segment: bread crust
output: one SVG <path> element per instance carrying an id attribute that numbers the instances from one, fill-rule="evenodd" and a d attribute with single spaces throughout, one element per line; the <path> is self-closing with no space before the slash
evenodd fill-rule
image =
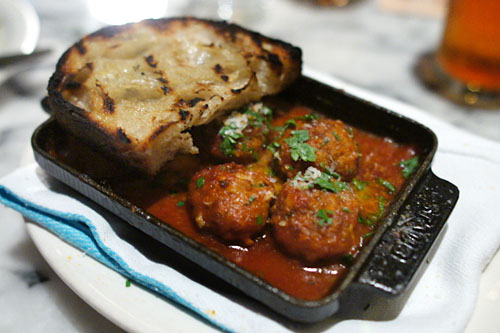
<path id="1" fill-rule="evenodd" d="M 233 24 L 193 18 L 168 18 L 107 27 L 86 36 L 67 50 L 59 60 L 48 85 L 48 102 L 57 121 L 65 128 L 88 144 L 130 166 L 151 174 L 157 173 L 165 162 L 171 159 L 178 153 L 198 153 L 188 132 L 191 127 L 206 124 L 227 111 L 261 99 L 265 95 L 275 94 L 283 90 L 301 74 L 301 49 L 284 42 L 266 37 Z"/>

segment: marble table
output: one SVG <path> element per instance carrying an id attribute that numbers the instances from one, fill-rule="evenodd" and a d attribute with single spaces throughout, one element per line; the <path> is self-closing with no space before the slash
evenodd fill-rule
<path id="1" fill-rule="evenodd" d="M 316 8 L 298 0 L 252 1 L 257 7 L 243 23 L 247 27 L 290 42 L 302 48 L 306 64 L 351 83 L 418 107 L 457 126 L 500 142 L 500 110 L 480 110 L 457 106 L 426 90 L 413 75 L 413 67 L 419 54 L 437 47 L 442 27 L 442 19 L 407 15 L 398 15 L 381 10 L 374 1 L 359 1 L 343 9 Z M 27 234 L 24 221 L 18 213 L 0 205 L 0 311 L 2 315 L 0 331 L 49 332 L 112 332 L 121 330 L 95 311 L 71 291 L 57 276 L 41 256 Z M 39 99 L 44 96 L 46 83 L 61 52 L 84 34 L 92 31 L 103 25 L 91 16 L 85 0 L 60 1 L 50 0 L 33 0 L 32 3 L 39 15 L 41 25 L 40 46 L 53 48 L 53 54 L 42 60 L 10 71 L 0 83 L 0 177 L 15 169 L 29 153 L 29 139 L 35 127 L 48 116 L 39 108 Z M 198 14 L 203 10 L 195 1 L 176 1 L 170 0 L 167 15 Z"/>

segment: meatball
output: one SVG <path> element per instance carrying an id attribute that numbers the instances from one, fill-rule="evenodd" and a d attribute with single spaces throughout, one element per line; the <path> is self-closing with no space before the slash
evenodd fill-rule
<path id="1" fill-rule="evenodd" d="M 225 143 L 229 141 L 219 134 L 215 138 L 210 148 L 211 155 L 222 161 L 233 161 L 244 164 L 251 163 L 257 161 L 259 157 L 265 149 L 266 136 L 263 128 L 257 128 L 247 127 L 242 132 L 242 137 L 237 140 L 234 144 L 228 143 Z"/>
<path id="2" fill-rule="evenodd" d="M 250 246 L 253 242 L 251 237 L 263 229 L 268 218 L 270 203 L 274 196 L 275 190 L 271 181 L 262 171 L 254 170 L 247 170 L 244 166 L 233 163 L 212 166 L 197 172 L 190 181 L 188 199 L 193 208 L 194 219 L 199 228 L 208 230 L 228 242 L 234 242 Z"/>
<path id="3" fill-rule="evenodd" d="M 303 260 L 310 265 L 323 260 L 338 258 L 348 253 L 360 244 L 360 240 L 354 231 L 357 223 L 361 207 L 352 190 L 348 189 L 335 193 L 314 188 L 299 188 L 290 180 L 283 187 L 273 208 L 271 222 L 274 229 L 274 236 L 279 245 L 290 254 Z"/>
<path id="4" fill-rule="evenodd" d="M 224 120 L 223 124 L 215 138 L 212 142 L 210 149 L 211 155 L 223 161 L 233 161 L 245 164 L 255 162 L 266 148 L 267 140 L 267 136 L 269 132 L 269 121 L 272 115 L 272 111 L 261 103 L 256 103 L 242 110 L 235 111 Z"/>
<path id="5" fill-rule="evenodd" d="M 279 170 L 288 178 L 292 178 L 300 171 L 304 171 L 310 166 L 325 171 L 334 172 L 340 175 L 343 180 L 350 181 L 357 173 L 360 154 L 359 149 L 353 137 L 351 129 L 341 121 L 324 118 L 313 119 L 296 119 L 288 123 L 287 127 L 282 136 L 273 144 L 279 148 L 275 157 L 277 158 Z"/>

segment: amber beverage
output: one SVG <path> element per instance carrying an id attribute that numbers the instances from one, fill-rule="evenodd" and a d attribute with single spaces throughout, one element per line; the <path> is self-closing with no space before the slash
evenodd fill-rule
<path id="1" fill-rule="evenodd" d="M 448 16 L 442 42 L 437 54 L 437 60 L 444 72 L 474 89 L 490 91 L 500 91 L 500 0 L 450 0 Z"/>

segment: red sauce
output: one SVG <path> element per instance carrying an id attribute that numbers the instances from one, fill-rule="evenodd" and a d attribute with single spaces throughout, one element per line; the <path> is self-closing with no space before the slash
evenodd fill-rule
<path id="1" fill-rule="evenodd" d="M 153 180 L 139 177 L 127 172 L 116 176 L 116 169 L 110 162 L 84 147 L 76 140 L 61 140 L 50 149 L 54 155 L 80 171 L 103 180 L 117 193 L 183 233 L 278 288 L 295 297 L 306 300 L 318 300 L 331 293 L 348 268 L 348 264 L 341 259 L 316 267 L 307 266 L 299 261 L 284 254 L 275 243 L 269 229 L 257 239 L 254 245 L 247 248 L 223 243 L 210 234 L 201 232 L 192 219 L 186 192 L 172 193 L 172 179 L 178 180 L 191 175 L 198 169 L 210 163 L 197 157 L 183 157 L 173 164 L 175 168 Z M 354 136 L 359 145 L 362 155 L 356 180 L 367 183 L 360 196 L 366 214 L 379 212 L 380 197 L 385 198 L 385 208 L 405 182 L 399 163 L 415 156 L 416 152 L 412 146 L 399 144 L 388 138 L 383 138 L 354 128 Z M 357 223 L 354 233 L 362 240 L 353 255 L 355 257 L 375 227 Z M 380 183 L 379 179 L 385 179 L 397 189 L 392 194 Z M 82 163 L 82 159 L 94 163 Z M 89 158 L 89 154 L 96 157 Z"/>

